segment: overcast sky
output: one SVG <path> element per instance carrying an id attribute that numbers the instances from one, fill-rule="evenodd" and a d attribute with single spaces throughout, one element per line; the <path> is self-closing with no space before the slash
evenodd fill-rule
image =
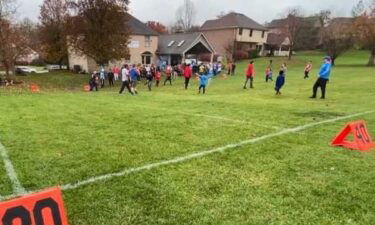
<path id="1" fill-rule="evenodd" d="M 214 18 L 221 12 L 236 11 L 244 14 L 261 23 L 280 17 L 281 13 L 288 8 L 296 6 L 301 6 L 304 10 L 306 14 L 311 14 L 323 9 L 330 9 L 337 16 L 350 16 L 351 8 L 356 4 L 357 0 L 192 0 L 196 7 L 197 13 L 195 23 L 201 25 L 205 20 Z M 174 23 L 175 13 L 178 6 L 182 4 L 183 0 L 131 0 L 130 9 L 131 13 L 139 19 L 145 22 L 151 20 L 159 21 L 167 25 Z M 20 19 L 27 17 L 33 20 L 37 20 L 39 13 L 39 7 L 43 0 L 17 0 L 19 4 L 18 16 Z"/>

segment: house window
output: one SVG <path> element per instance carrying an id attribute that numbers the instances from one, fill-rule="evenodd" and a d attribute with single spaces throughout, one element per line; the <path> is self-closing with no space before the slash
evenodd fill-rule
<path id="1" fill-rule="evenodd" d="M 178 47 L 181 47 L 185 42 L 185 40 L 182 40 L 178 45 Z"/>
<path id="2" fill-rule="evenodd" d="M 243 28 L 239 28 L 239 35 L 242 35 L 243 33 Z"/>
<path id="3" fill-rule="evenodd" d="M 265 31 L 262 31 L 262 38 L 266 37 L 265 36 Z"/>
<path id="4" fill-rule="evenodd" d="M 249 36 L 252 37 L 253 35 L 253 29 L 251 29 L 250 32 Z"/>
<path id="5" fill-rule="evenodd" d="M 145 46 L 146 48 L 151 47 L 151 36 L 145 36 Z"/>
<path id="6" fill-rule="evenodd" d="M 171 47 L 175 42 L 176 41 L 171 41 L 168 45 L 168 47 Z"/>
<path id="7" fill-rule="evenodd" d="M 142 64 L 145 65 L 150 65 L 152 60 L 152 53 L 148 52 L 144 52 L 141 56 L 142 56 Z"/>

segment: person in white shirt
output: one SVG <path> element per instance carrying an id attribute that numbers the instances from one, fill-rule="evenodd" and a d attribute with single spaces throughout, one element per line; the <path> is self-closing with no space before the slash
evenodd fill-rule
<path id="1" fill-rule="evenodd" d="M 134 95 L 135 94 L 131 91 L 130 82 L 129 72 L 128 65 L 126 65 L 122 68 L 121 72 L 122 78 L 122 84 L 121 89 L 119 93 L 120 94 L 122 94 L 126 87 L 127 89 L 128 90 L 130 94 Z"/>

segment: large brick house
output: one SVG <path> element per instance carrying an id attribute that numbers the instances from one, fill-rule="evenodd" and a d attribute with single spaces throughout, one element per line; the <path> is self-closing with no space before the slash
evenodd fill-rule
<path id="1" fill-rule="evenodd" d="M 140 63 L 145 64 L 151 64 L 157 62 L 157 56 L 156 54 L 158 46 L 158 41 L 159 37 L 158 33 L 149 28 L 146 24 L 140 21 L 133 16 L 129 15 L 128 25 L 131 31 L 130 39 L 128 44 L 130 56 L 129 58 L 119 61 L 115 61 L 109 62 L 109 67 L 115 66 L 120 66 L 126 63 L 131 64 L 136 64 Z M 83 54 L 77 54 L 73 49 L 69 49 L 69 66 L 72 71 L 76 66 L 80 67 L 82 71 L 91 72 L 100 69 L 93 59 Z"/>
<path id="2" fill-rule="evenodd" d="M 231 60 L 235 56 L 236 52 L 242 51 L 249 52 L 253 51 L 257 51 L 261 54 L 262 51 L 267 40 L 268 32 L 267 28 L 248 17 L 243 14 L 233 12 L 226 15 L 220 18 L 206 21 L 201 27 L 201 30 L 208 39 L 213 46 L 216 52 L 221 56 L 225 56 Z"/>

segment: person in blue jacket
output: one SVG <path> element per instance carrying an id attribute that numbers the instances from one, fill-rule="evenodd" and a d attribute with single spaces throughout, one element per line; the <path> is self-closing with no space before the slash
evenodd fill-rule
<path id="1" fill-rule="evenodd" d="M 205 73 L 201 75 L 198 75 L 200 84 L 199 89 L 199 93 L 197 94 L 201 94 L 202 89 L 203 89 L 203 93 L 204 95 L 206 91 L 206 87 L 208 84 L 209 79 L 213 76 L 213 74 L 209 74 L 208 72 Z"/>
<path id="2" fill-rule="evenodd" d="M 285 75 L 283 70 L 280 70 L 279 75 L 277 78 L 276 84 L 275 87 L 276 95 L 281 95 L 281 92 L 280 91 L 283 86 L 284 86 L 285 82 Z"/>
<path id="3" fill-rule="evenodd" d="M 321 67 L 320 71 L 319 72 L 318 79 L 315 84 L 313 88 L 313 95 L 309 98 L 315 99 L 317 96 L 317 91 L 320 86 L 322 94 L 321 99 L 325 99 L 326 93 L 326 86 L 329 81 L 332 66 L 331 61 L 331 57 L 327 56 L 324 59 L 324 63 Z"/>

